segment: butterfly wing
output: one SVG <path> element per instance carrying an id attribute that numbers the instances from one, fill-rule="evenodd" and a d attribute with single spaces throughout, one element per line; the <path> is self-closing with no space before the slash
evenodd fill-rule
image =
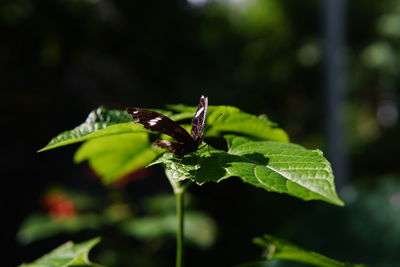
<path id="1" fill-rule="evenodd" d="M 206 118 L 207 111 L 208 105 L 208 98 L 203 96 L 201 96 L 199 103 L 197 107 L 197 110 L 192 120 L 192 125 L 191 134 L 197 145 L 199 145 L 203 139 L 205 122 Z"/>
<path id="2" fill-rule="evenodd" d="M 176 122 L 161 114 L 157 112 L 143 109 L 133 108 L 127 108 L 126 111 L 131 115 L 134 120 L 138 119 L 137 123 L 143 125 L 145 129 L 146 129 L 168 135 L 175 139 L 179 143 L 192 144 L 194 140 L 191 135 Z"/>

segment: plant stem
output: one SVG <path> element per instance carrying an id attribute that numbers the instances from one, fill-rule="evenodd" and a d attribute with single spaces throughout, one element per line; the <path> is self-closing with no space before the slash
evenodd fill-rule
<path id="1" fill-rule="evenodd" d="M 179 191 L 181 192 L 175 192 L 176 202 L 177 227 L 177 232 L 176 239 L 177 237 L 176 250 L 176 267 L 182 267 L 183 265 L 184 241 L 184 209 L 183 205 L 184 199 L 184 189 Z"/>
<path id="2" fill-rule="evenodd" d="M 176 202 L 177 229 L 176 238 L 176 267 L 183 267 L 184 243 L 184 194 L 187 187 L 192 183 L 190 180 L 182 181 L 178 181 L 171 177 L 167 171 L 166 174 L 175 194 Z"/>

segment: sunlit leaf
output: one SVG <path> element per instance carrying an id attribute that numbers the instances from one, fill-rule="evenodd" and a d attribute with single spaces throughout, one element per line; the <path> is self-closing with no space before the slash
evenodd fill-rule
<path id="1" fill-rule="evenodd" d="M 95 138 L 122 133 L 144 131 L 143 128 L 138 125 L 132 123 L 131 117 L 125 112 L 120 110 L 108 110 L 102 107 L 99 108 L 91 112 L 84 123 L 71 130 L 65 131 L 55 137 L 43 148 L 39 152 L 48 150 L 62 146 L 84 141 Z"/>
<path id="2" fill-rule="evenodd" d="M 229 174 L 241 177 L 244 181 L 261 188 L 271 191 L 285 193 L 307 200 L 317 199 L 329 202 L 338 205 L 343 205 L 343 203 L 338 197 L 335 190 L 334 179 L 333 173 L 330 164 L 323 155 L 320 150 L 309 150 L 299 145 L 288 143 L 283 143 L 267 141 L 254 141 L 241 137 L 231 136 L 227 138 L 229 143 L 229 153 L 240 157 L 243 162 L 233 162 L 226 168 Z"/>
<path id="3" fill-rule="evenodd" d="M 88 255 L 90 251 L 96 244 L 100 242 L 100 238 L 96 238 L 77 244 L 70 241 L 60 246 L 49 253 L 43 256 L 35 261 L 31 263 L 26 263 L 19 266 L 21 267 L 60 267 L 77 266 L 100 267 L 101 265 L 93 263 L 89 260 Z"/>

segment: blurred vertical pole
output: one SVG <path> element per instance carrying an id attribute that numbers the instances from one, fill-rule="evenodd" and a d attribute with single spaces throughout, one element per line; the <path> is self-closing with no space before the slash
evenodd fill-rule
<path id="1" fill-rule="evenodd" d="M 323 87 L 325 91 L 325 104 L 327 145 L 328 157 L 332 164 L 335 176 L 336 185 L 338 189 L 345 185 L 347 181 L 348 171 L 345 135 L 344 117 L 344 98 L 345 84 L 344 61 L 344 48 L 345 0 L 323 0 L 322 13 L 324 45 L 324 60 Z"/>

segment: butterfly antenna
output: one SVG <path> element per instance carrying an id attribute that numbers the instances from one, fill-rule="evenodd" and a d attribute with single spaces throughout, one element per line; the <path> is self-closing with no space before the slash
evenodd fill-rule
<path id="1" fill-rule="evenodd" d="M 208 151 L 211 157 L 210 147 L 209 144 L 206 143 L 205 145 L 198 149 L 201 149 L 205 147 L 206 146 L 208 146 Z M 215 123 L 215 121 L 217 121 L 222 115 L 222 113 L 219 113 L 219 114 L 214 120 L 211 124 Z M 207 124 L 205 128 L 205 132 L 210 126 L 210 124 Z"/>
<path id="2" fill-rule="evenodd" d="M 211 125 L 217 121 L 223 114 L 224 113 L 219 113 L 219 115 L 214 119 L 212 123 L 208 123 L 205 128 L 205 131 L 209 129 L 210 125 Z"/>
<path id="3" fill-rule="evenodd" d="M 209 144 L 205 144 L 201 147 L 197 149 L 199 150 L 203 148 Z M 197 152 L 197 151 L 196 150 L 196 152 Z"/>

